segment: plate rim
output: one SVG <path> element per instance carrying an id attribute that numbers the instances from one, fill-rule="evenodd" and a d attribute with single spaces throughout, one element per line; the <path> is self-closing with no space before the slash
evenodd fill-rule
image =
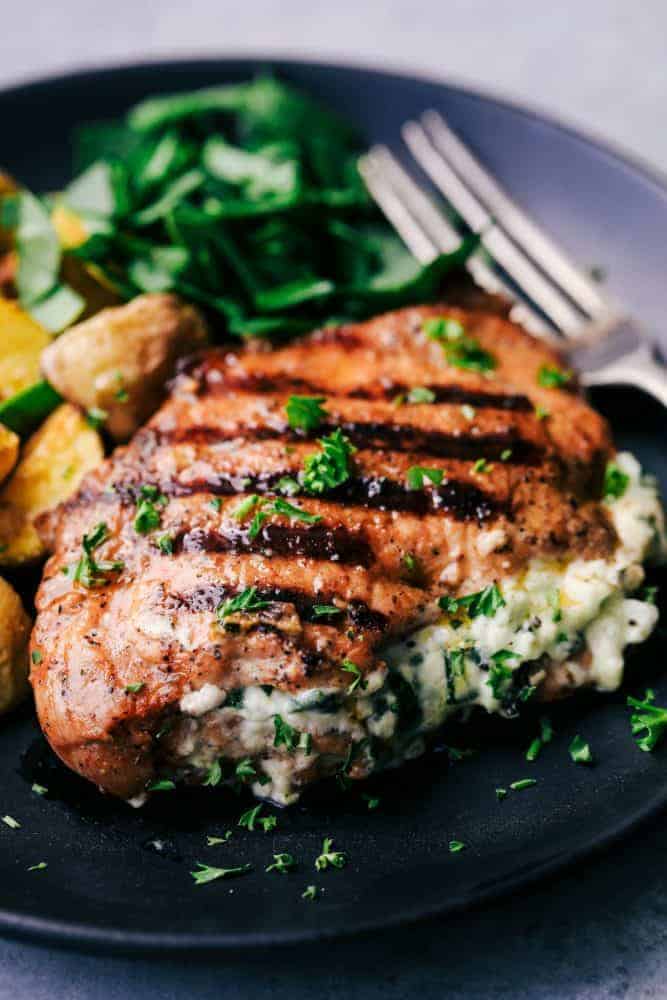
<path id="1" fill-rule="evenodd" d="M 296 930 L 260 931 L 251 934 L 219 933 L 182 933 L 105 928 L 79 922 L 22 914 L 0 907 L 0 934 L 9 938 L 98 953 L 154 955 L 168 950 L 206 952 L 296 945 L 346 938 L 387 928 L 397 928 L 483 906 L 548 879 L 580 862 L 609 850 L 663 812 L 667 801 L 667 781 L 650 799 L 599 837 L 591 835 L 585 843 L 549 856 L 526 871 L 506 875 L 503 881 L 439 903 L 413 903 L 394 913 L 375 918 L 333 921 L 328 927 Z M 537 105 L 471 85 L 456 78 L 412 69 L 408 63 L 387 63 L 370 59 L 360 60 L 340 55 L 308 58 L 289 50 L 211 55 L 183 54 L 121 60 L 99 66 L 89 65 L 28 78 L 0 87 L 1 102 L 58 84 L 92 83 L 95 79 L 118 76 L 129 72 L 165 69 L 221 69 L 252 64 L 326 68 L 337 72 L 361 72 L 372 76 L 411 81 L 448 88 L 482 104 L 491 104 L 556 130 L 595 150 L 653 189 L 654 194 L 667 201 L 667 172 L 594 131 L 574 124 Z"/>

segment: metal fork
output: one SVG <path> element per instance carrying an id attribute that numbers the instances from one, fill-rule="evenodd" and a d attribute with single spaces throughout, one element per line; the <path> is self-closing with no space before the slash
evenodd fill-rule
<path id="1" fill-rule="evenodd" d="M 637 323 L 608 299 L 597 286 L 514 201 L 489 174 L 436 111 L 428 111 L 417 121 L 410 121 L 402 129 L 403 138 L 412 155 L 454 211 L 480 239 L 480 248 L 465 265 L 476 283 L 485 290 L 503 293 L 514 302 L 510 316 L 535 334 L 555 344 L 579 372 L 584 385 L 630 384 L 642 389 L 667 407 L 667 369 L 657 359 L 654 349 Z M 375 146 L 360 160 L 359 167 L 369 192 L 415 257 L 425 264 L 441 252 L 453 251 L 460 241 L 460 233 L 439 205 L 425 192 L 386 146 Z"/>

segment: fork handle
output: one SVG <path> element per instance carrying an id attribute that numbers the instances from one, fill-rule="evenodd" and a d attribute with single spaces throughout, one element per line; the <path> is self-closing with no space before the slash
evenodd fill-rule
<path id="1" fill-rule="evenodd" d="M 582 381 L 588 386 L 621 384 L 631 385 L 644 391 L 667 407 L 667 369 L 655 358 L 649 345 L 644 342 L 638 344 L 636 348 L 620 358 L 600 367 L 582 374 Z"/>

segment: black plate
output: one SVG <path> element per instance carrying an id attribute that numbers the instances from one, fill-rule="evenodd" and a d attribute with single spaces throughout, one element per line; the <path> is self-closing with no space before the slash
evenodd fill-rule
<path id="1" fill-rule="evenodd" d="M 476 756 L 448 767 L 444 751 L 383 777 L 374 786 L 383 802 L 371 813 L 357 789 L 345 797 L 322 794 L 304 806 L 282 812 L 274 833 L 248 832 L 234 826 L 247 801 L 209 790 L 161 800 L 139 813 L 109 801 L 59 767 L 45 749 L 28 709 L 0 726 L 1 810 L 22 822 L 19 831 L 0 825 L 0 930 L 95 948 L 220 948 L 306 940 L 393 924 L 470 905 L 535 879 L 624 834 L 667 802 L 665 756 L 640 753 L 632 741 L 623 695 L 608 698 L 587 698 L 554 709 L 555 741 L 534 765 L 522 757 L 537 720 L 517 726 L 491 721 L 484 728 L 487 747 Z M 656 178 L 603 147 L 534 114 L 448 85 L 351 68 L 278 62 L 277 69 L 359 121 L 371 140 L 395 140 L 402 120 L 428 106 L 441 107 L 529 209 L 537 213 L 585 264 L 605 267 L 613 290 L 657 331 L 664 320 L 664 234 L 667 230 L 667 192 Z M 269 61 L 229 61 L 161 64 L 77 75 L 22 87 L 0 95 L 4 139 L 0 162 L 38 190 L 55 189 L 68 175 L 68 135 L 77 121 L 114 115 L 146 94 L 205 85 L 246 76 Z M 612 417 L 619 437 L 667 482 L 663 412 L 638 395 L 618 391 L 596 399 Z M 661 702 L 667 701 L 667 679 L 661 679 L 665 638 L 658 635 L 632 659 L 637 687 L 649 677 Z M 255 870 L 242 878 L 196 887 L 188 874 L 197 860 L 224 866 L 250 862 Z M 346 870 L 316 873 L 312 865 L 325 835 L 350 857 Z M 575 732 L 589 739 L 599 764 L 589 769 L 572 764 L 566 750 Z M 292 852 L 299 866 L 291 875 L 263 872 L 274 852 Z M 495 788 L 527 776 L 538 778 L 538 785 L 497 803 Z M 235 828 L 229 844 L 208 848 L 205 835 Z M 315 904 L 300 898 L 309 883 L 325 890 Z M 33 780 L 50 788 L 43 799 L 30 791 Z M 463 840 L 465 851 L 449 854 L 449 840 Z M 43 860 L 49 866 L 40 872 L 25 869 Z"/>

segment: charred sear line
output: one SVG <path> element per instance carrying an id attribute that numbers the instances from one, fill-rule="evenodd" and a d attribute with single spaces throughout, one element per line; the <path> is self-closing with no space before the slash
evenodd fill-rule
<path id="1" fill-rule="evenodd" d="M 329 593 L 313 595 L 305 591 L 285 588 L 269 588 L 257 587 L 257 597 L 270 605 L 292 605 L 303 622 L 313 623 L 342 630 L 351 626 L 357 629 L 381 633 L 387 628 L 387 619 L 382 613 L 372 610 L 365 602 L 353 600 L 347 603 L 341 614 L 324 616 L 318 615 L 315 609 L 323 605 L 334 606 L 335 596 Z M 167 595 L 162 602 L 168 611 L 183 608 L 195 613 L 214 612 L 222 602 L 237 595 L 240 591 L 217 584 L 209 584 L 187 593 Z"/>
<path id="2" fill-rule="evenodd" d="M 251 537 L 248 528 L 221 528 L 217 530 L 196 529 L 179 534 L 174 541 L 174 551 L 187 553 L 204 552 L 259 552 L 291 557 L 296 556 L 350 565 L 369 566 L 373 561 L 373 553 L 362 532 L 351 532 L 342 527 L 329 528 L 321 525 L 313 525 L 305 527 L 295 525 L 265 524 L 255 537 Z"/>
<path id="3" fill-rule="evenodd" d="M 337 387 L 334 392 L 325 384 L 281 374 L 273 376 L 257 373 L 214 368 L 203 372 L 200 390 L 202 394 L 220 395 L 236 391 L 265 394 L 277 394 L 294 393 L 330 396 L 332 400 L 339 398 L 349 398 L 376 401 L 392 401 L 399 397 L 406 396 L 413 387 L 402 383 L 394 382 L 375 382 L 343 390 Z M 517 412 L 532 412 L 534 407 L 527 395 L 495 393 L 469 389 L 458 385 L 425 384 L 437 403 L 467 404 L 479 409 L 491 408 Z"/>
<path id="4" fill-rule="evenodd" d="M 419 516 L 441 512 L 463 521 L 474 520 L 481 523 L 502 515 L 511 515 L 511 501 L 496 499 L 472 483 L 455 480 L 448 481 L 438 488 L 411 490 L 403 483 L 383 477 L 362 476 L 350 478 L 346 483 L 327 493 L 324 499 L 327 503 L 365 507 L 385 511 L 408 512 Z M 279 492 L 280 481 L 288 476 L 295 486 L 290 498 L 310 496 L 288 469 L 269 474 L 228 476 L 220 474 L 184 482 L 175 479 L 155 484 L 163 494 L 174 498 L 207 493 L 219 496 L 234 496 L 240 494 L 274 495 Z M 142 485 L 135 482 L 117 482 L 113 493 L 100 495 L 127 504 L 135 504 Z M 274 547 L 264 540 L 259 548 Z M 96 498 L 89 496 L 86 502 L 90 502 Z M 356 534 L 354 544 L 358 544 Z"/>
<path id="5" fill-rule="evenodd" d="M 296 431 L 283 424 L 276 426 L 236 424 L 225 427 L 207 425 L 187 426 L 166 431 L 155 430 L 159 444 L 211 444 L 227 440 L 242 439 L 250 441 L 283 440 L 287 443 L 308 440 L 315 440 L 339 428 L 358 449 L 393 451 L 420 454 L 426 457 L 445 458 L 472 461 L 479 459 L 498 460 L 503 455 L 507 464 L 537 465 L 543 458 L 543 450 L 533 442 L 518 437 L 514 431 L 482 435 L 458 434 L 423 429 L 407 424 L 376 422 L 359 422 L 323 423 L 313 432 Z"/>

